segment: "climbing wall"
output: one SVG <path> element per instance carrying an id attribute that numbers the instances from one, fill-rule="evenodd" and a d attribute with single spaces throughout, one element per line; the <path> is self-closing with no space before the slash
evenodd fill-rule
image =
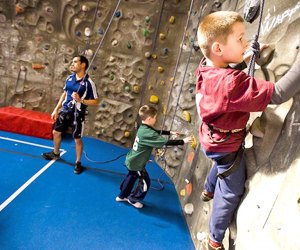
<path id="1" fill-rule="evenodd" d="M 198 128 L 200 123 L 195 106 L 195 71 L 202 56 L 196 41 L 196 32 L 198 24 L 202 17 L 212 12 L 220 10 L 234 10 L 243 15 L 249 5 L 257 6 L 260 1 L 216 0 L 122 0 L 18 0 L 12 1 L 0 0 L 0 107 L 11 106 L 47 113 L 51 113 L 61 94 L 65 79 L 70 73 L 69 68 L 72 58 L 78 54 L 85 54 L 92 62 L 88 72 L 96 84 L 100 98 L 100 104 L 96 107 L 90 107 L 85 134 L 109 142 L 130 148 L 135 135 L 138 108 L 143 104 L 154 105 L 158 110 L 157 129 L 176 130 L 186 135 L 194 135 L 193 144 L 164 149 L 157 153 L 157 161 L 175 183 L 186 218 L 196 249 L 202 249 L 208 233 L 208 223 L 212 202 L 202 203 L 199 195 L 212 163 L 203 154 L 198 142 Z M 246 141 L 246 151 L 248 175 L 245 195 L 231 229 L 226 235 L 225 245 L 227 249 L 247 250 L 260 249 L 292 250 L 299 249 L 299 228 L 294 226 L 300 219 L 299 159 L 300 153 L 299 142 L 299 94 L 292 100 L 279 106 L 269 106 L 264 113 L 253 114 L 249 126 L 254 121 L 251 131 Z M 298 57 L 300 42 L 299 33 L 300 1 L 266 1 L 263 16 L 259 42 L 271 43 L 259 60 L 254 74 L 258 78 L 275 81 L 284 75 Z M 256 32 L 258 21 L 257 15 L 250 15 L 251 22 L 246 23 L 247 39 L 251 39 Z"/>

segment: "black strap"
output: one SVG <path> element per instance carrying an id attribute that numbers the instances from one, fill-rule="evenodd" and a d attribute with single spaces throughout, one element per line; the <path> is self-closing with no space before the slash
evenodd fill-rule
<path id="1" fill-rule="evenodd" d="M 224 138 L 217 140 L 216 141 L 213 137 L 213 133 L 216 131 L 218 131 L 214 129 L 213 126 L 209 125 L 208 124 L 208 129 L 209 133 L 208 135 L 210 139 L 213 143 L 219 144 L 224 142 L 228 140 L 230 138 L 231 134 L 231 132 L 224 133 L 226 136 Z"/>
<path id="2" fill-rule="evenodd" d="M 221 173 L 218 173 L 217 176 L 221 179 L 223 179 L 227 177 L 237 170 L 239 168 L 241 159 L 244 151 L 244 148 L 242 147 L 238 150 L 240 151 L 234 152 L 232 153 L 227 155 L 223 158 L 216 162 L 221 165 L 223 165 L 227 164 L 233 161 L 234 160 L 232 164 L 228 169 Z"/>

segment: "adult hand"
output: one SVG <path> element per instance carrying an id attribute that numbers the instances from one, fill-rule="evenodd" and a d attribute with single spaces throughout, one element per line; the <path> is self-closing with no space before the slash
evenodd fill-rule
<path id="1" fill-rule="evenodd" d="M 55 110 L 51 113 L 51 120 L 52 118 L 55 122 L 58 117 L 58 112 L 59 111 Z"/>
<path id="2" fill-rule="evenodd" d="M 81 99 L 78 93 L 77 92 L 73 92 L 71 96 L 72 96 L 72 97 L 76 102 L 80 102 L 81 100 Z"/>

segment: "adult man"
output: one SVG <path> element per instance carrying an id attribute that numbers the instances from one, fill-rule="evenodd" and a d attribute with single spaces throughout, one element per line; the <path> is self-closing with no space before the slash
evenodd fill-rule
<path id="1" fill-rule="evenodd" d="M 48 160 L 59 159 L 60 157 L 60 146 L 62 138 L 62 134 L 68 127 L 72 127 L 72 135 L 75 141 L 76 147 L 76 158 L 74 172 L 75 174 L 79 174 L 82 172 L 81 159 L 83 148 L 82 135 L 84 126 L 84 122 L 87 106 L 92 105 L 97 105 L 99 102 L 98 96 L 94 82 L 89 77 L 86 73 L 89 63 L 86 57 L 82 56 L 75 56 L 72 61 L 71 68 L 72 74 L 67 77 L 63 92 L 56 106 L 51 115 L 51 117 L 55 122 L 53 132 L 54 151 L 43 153 L 43 157 Z"/>

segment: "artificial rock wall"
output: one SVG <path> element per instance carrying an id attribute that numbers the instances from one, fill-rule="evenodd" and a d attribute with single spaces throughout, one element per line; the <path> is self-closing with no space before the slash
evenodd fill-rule
<path id="1" fill-rule="evenodd" d="M 0 106 L 11 106 L 51 113 L 58 100 L 73 57 L 77 54 L 85 54 L 92 62 L 88 72 L 95 81 L 100 97 L 100 106 L 89 109 L 86 131 L 86 135 L 126 147 L 130 147 L 134 138 L 138 109 L 143 104 L 155 105 L 159 111 L 157 128 L 177 130 L 188 135 L 192 134 L 196 137 L 192 145 L 176 147 L 167 149 L 162 157 L 157 157 L 157 161 L 175 183 L 186 218 L 196 249 L 202 249 L 208 232 L 208 220 L 212 203 L 204 203 L 198 198 L 206 176 L 211 165 L 210 161 L 204 157 L 198 145 L 197 132 L 200 122 L 197 117 L 195 105 L 195 81 L 194 72 L 202 56 L 197 46 L 196 39 L 197 24 L 202 17 L 213 11 L 224 10 L 234 10 L 243 14 L 246 5 L 256 6 L 259 1 L 217 0 L 213 1 L 197 0 L 129 0 L 125 1 L 73 0 L 18 0 L 12 1 L 0 0 Z M 299 135 L 300 115 L 298 94 L 291 101 L 279 106 L 271 106 L 262 114 L 253 114 L 251 121 L 255 121 L 251 131 L 256 136 L 248 135 L 246 143 L 247 149 L 246 153 L 248 173 L 245 196 L 238 211 L 237 216 L 225 241 L 226 248 L 243 250 L 250 249 L 266 249 L 291 250 L 300 249 L 299 230 L 296 226 L 300 221 L 299 154 Z M 264 10 L 260 36 L 260 41 L 270 43 L 270 47 L 261 57 L 255 73 L 257 77 L 273 81 L 277 80 L 287 71 L 297 58 L 300 44 L 299 30 L 300 2 L 293 0 L 284 2 L 276 1 L 266 1 Z M 247 22 L 247 33 L 250 40 L 256 32 L 258 23 L 257 16 L 254 16 L 251 24 Z"/>

